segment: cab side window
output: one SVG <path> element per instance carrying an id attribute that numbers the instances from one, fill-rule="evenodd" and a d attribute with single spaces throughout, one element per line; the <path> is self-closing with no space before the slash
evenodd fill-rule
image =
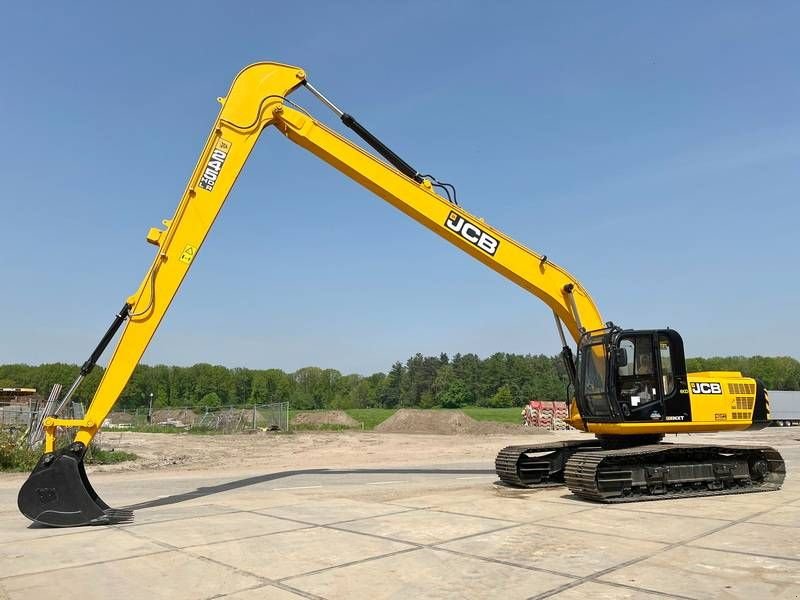
<path id="1" fill-rule="evenodd" d="M 622 339 L 619 343 L 619 347 L 625 350 L 627 358 L 627 363 L 619 368 L 618 372 L 620 377 L 640 377 L 654 376 L 655 372 L 650 336 L 642 336 L 644 335 Z"/>
<path id="2" fill-rule="evenodd" d="M 663 387 L 665 396 L 671 395 L 675 388 L 675 381 L 672 364 L 669 340 L 663 335 L 659 335 L 658 345 L 659 349 L 659 356 L 662 378 Z"/>

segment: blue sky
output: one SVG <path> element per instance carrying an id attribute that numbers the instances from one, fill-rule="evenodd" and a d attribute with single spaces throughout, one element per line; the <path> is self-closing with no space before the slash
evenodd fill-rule
<path id="1" fill-rule="evenodd" d="M 457 185 L 462 206 L 573 272 L 593 295 L 605 318 L 634 329 L 670 326 L 682 332 L 688 355 L 798 355 L 800 135 L 799 8 L 796 3 L 678 2 L 309 2 L 298 3 L 12 3 L 5 6 L 0 52 L 5 143 L 0 146 L 0 362 L 84 361 L 124 299 L 136 289 L 154 252 L 144 234 L 172 214 L 232 77 L 249 62 L 271 60 L 303 66 L 314 84 L 359 119 L 416 167 Z M 363 373 L 382 370 L 416 352 L 558 352 L 559 346 L 549 310 L 538 300 L 471 259 L 274 132 L 265 132 L 145 357 L 145 362 L 187 365 L 202 362 L 259 368 L 316 365 Z M 303 90 L 293 97 L 330 125 L 336 119 Z"/>

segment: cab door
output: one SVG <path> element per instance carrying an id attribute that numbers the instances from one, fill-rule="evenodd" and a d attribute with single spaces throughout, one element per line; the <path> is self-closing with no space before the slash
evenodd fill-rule
<path id="1" fill-rule="evenodd" d="M 665 421 L 664 394 L 661 372 L 661 354 L 657 344 L 657 335 L 653 331 L 624 333 L 617 341 L 617 348 L 621 349 L 620 356 L 626 357 L 617 361 L 616 376 L 617 397 L 624 420 L 629 421 Z"/>

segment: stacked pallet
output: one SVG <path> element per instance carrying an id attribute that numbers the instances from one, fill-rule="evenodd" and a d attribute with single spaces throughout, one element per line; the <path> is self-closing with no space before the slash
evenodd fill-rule
<path id="1" fill-rule="evenodd" d="M 566 421 L 568 414 L 568 409 L 565 402 L 558 402 L 533 400 L 528 403 L 523 412 L 524 416 L 525 425 L 552 430 L 566 430 L 570 428 Z"/>

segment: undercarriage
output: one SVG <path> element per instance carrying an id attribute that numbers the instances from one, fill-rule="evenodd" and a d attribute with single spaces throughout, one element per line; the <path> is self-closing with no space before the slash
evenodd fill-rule
<path id="1" fill-rule="evenodd" d="M 566 485 L 573 494 L 587 500 L 610 503 L 732 494 L 778 490 L 785 479 L 785 463 L 776 449 L 765 446 L 728 446 L 657 443 L 624 443 L 624 438 L 572 441 L 524 446 L 509 446 L 500 451 L 496 459 L 496 471 L 503 483 L 514 487 L 537 488 Z"/>

